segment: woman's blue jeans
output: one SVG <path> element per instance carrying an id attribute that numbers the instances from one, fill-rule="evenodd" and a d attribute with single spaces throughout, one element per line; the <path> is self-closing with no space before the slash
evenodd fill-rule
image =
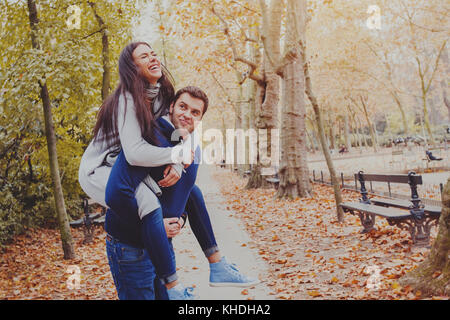
<path id="1" fill-rule="evenodd" d="M 161 207 L 149 213 L 139 222 L 138 206 L 135 196 L 135 191 L 140 182 L 135 179 L 140 175 L 141 168 L 128 165 L 122 150 L 117 159 L 109 177 L 105 192 L 105 202 L 114 214 L 107 215 L 105 223 L 105 228 L 110 235 L 117 238 L 126 243 L 126 239 L 135 237 L 139 232 L 141 233 L 142 241 L 154 265 L 156 272 L 160 279 L 166 283 L 171 282 L 177 279 L 176 271 L 176 267 L 170 253 L 170 247 L 163 221 L 163 216 Z M 108 219 L 116 216 L 117 220 Z"/>

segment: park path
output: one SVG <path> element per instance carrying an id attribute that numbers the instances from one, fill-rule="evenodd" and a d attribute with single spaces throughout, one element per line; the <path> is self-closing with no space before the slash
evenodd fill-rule
<path id="1" fill-rule="evenodd" d="M 227 210 L 218 182 L 211 177 L 212 166 L 202 165 L 199 169 L 197 183 L 203 193 L 210 216 L 218 245 L 222 254 L 226 256 L 228 261 L 236 264 L 241 272 L 260 279 L 261 283 L 246 290 L 242 288 L 227 288 L 209 287 L 209 265 L 199 245 L 188 224 L 174 240 L 174 245 L 176 253 L 177 265 L 179 269 L 178 274 L 182 283 L 189 286 L 195 285 L 197 294 L 201 300 L 219 300 L 274 299 L 274 295 L 269 295 L 270 290 L 266 284 L 268 269 L 265 261 L 260 258 L 257 251 L 240 220 L 232 215 L 231 211 Z"/>

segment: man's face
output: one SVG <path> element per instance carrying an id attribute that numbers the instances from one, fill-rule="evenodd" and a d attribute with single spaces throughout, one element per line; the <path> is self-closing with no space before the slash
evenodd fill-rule
<path id="1" fill-rule="evenodd" d="M 186 93 L 181 94 L 177 101 L 171 105 L 170 110 L 171 120 L 174 125 L 176 129 L 184 129 L 191 133 L 193 132 L 195 128 L 201 120 L 203 115 L 203 110 L 204 104 L 203 100 L 196 98 L 192 97 L 190 94 L 185 92 Z"/>
<path id="2" fill-rule="evenodd" d="M 132 55 L 135 63 L 138 69 L 140 74 L 146 78 L 151 84 L 155 85 L 162 76 L 161 64 L 155 52 L 150 48 L 146 45 L 141 44 L 137 46 Z"/>

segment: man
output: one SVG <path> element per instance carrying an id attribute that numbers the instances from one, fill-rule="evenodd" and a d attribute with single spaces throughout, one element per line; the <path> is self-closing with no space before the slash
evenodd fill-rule
<path id="1" fill-rule="evenodd" d="M 166 175 L 168 171 L 167 167 L 155 167 L 151 168 L 131 166 L 127 162 L 122 151 L 116 160 L 108 181 L 105 200 L 109 208 L 106 219 L 105 229 L 111 239 L 108 251 L 108 258 L 119 297 L 136 299 L 141 298 L 151 299 L 153 293 L 152 280 L 154 270 L 150 275 L 148 271 L 152 264 L 142 248 L 158 256 L 158 251 L 163 249 L 153 246 L 145 240 L 147 234 L 151 234 L 152 230 L 139 227 L 139 218 L 144 224 L 153 217 L 139 209 L 135 197 L 135 191 L 148 174 L 156 181 L 161 181 Z M 173 137 L 186 136 L 187 133 L 192 133 L 206 111 L 208 104 L 207 95 L 197 87 L 186 87 L 177 92 L 175 100 L 170 107 L 169 117 L 165 116 L 157 120 L 158 128 L 156 135 L 161 147 L 169 147 L 179 141 L 173 141 Z M 173 217 L 178 219 L 189 206 L 188 197 L 191 192 L 200 192 L 194 186 L 200 159 L 200 148 L 196 147 L 194 155 L 194 163 L 188 166 L 176 184 L 172 186 L 164 188 L 159 200 L 165 218 Z M 223 258 L 214 263 L 210 262 L 210 285 L 215 286 L 227 285 L 248 286 L 256 284 L 257 280 L 247 278 L 238 272 L 235 267 L 229 264 Z M 200 222 L 204 230 L 200 238 L 196 235 L 202 248 L 217 248 L 209 219 Z M 125 259 L 116 252 L 123 250 L 122 244 L 132 245 L 125 248 L 128 254 L 125 268 L 119 264 Z M 134 286 L 141 286 L 140 290 L 123 290 L 129 285 Z M 192 294 L 188 291 L 184 291 L 178 299 L 184 299 Z M 205 213 L 203 217 L 208 215 L 203 203 L 203 208 L 195 208 Z M 173 234 L 177 233 L 179 227 L 176 223 Z M 138 281 L 127 281 L 131 278 Z M 112 242 L 119 243 L 116 247 Z M 155 286 L 160 288 L 157 281 Z"/>

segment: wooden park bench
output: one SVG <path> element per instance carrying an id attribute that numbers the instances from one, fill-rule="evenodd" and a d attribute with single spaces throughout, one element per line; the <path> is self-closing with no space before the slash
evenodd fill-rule
<path id="1" fill-rule="evenodd" d="M 392 153 L 392 157 L 390 162 L 389 162 L 390 164 L 399 163 L 401 165 L 404 161 L 404 154 L 403 150 L 393 150 Z"/>
<path id="2" fill-rule="evenodd" d="M 348 202 L 342 203 L 341 206 L 345 212 L 358 215 L 363 226 L 362 233 L 369 232 L 374 229 L 376 215 L 387 219 L 389 225 L 395 225 L 400 228 L 409 231 L 414 245 L 425 246 L 429 245 L 430 232 L 432 225 L 437 223 L 440 217 L 441 209 L 435 206 L 423 206 L 417 192 L 417 185 L 422 184 L 422 176 L 419 176 L 412 172 L 407 175 L 395 175 L 365 174 L 361 171 L 354 175 L 356 179 L 360 182 L 361 188 L 360 192 L 362 197 L 359 202 L 352 203 Z M 395 199 L 380 199 L 382 198 L 369 199 L 365 184 L 366 180 L 367 181 L 409 184 L 411 191 L 411 201 L 406 201 Z"/>
<path id="3" fill-rule="evenodd" d="M 84 198 L 83 201 L 83 206 L 84 216 L 77 220 L 70 222 L 70 226 L 75 228 L 84 227 L 84 238 L 83 243 L 88 243 L 92 242 L 93 238 L 93 230 L 95 225 L 104 225 L 105 220 L 106 208 L 102 207 L 101 212 L 89 212 L 89 206 L 97 203 L 91 199 Z"/>

